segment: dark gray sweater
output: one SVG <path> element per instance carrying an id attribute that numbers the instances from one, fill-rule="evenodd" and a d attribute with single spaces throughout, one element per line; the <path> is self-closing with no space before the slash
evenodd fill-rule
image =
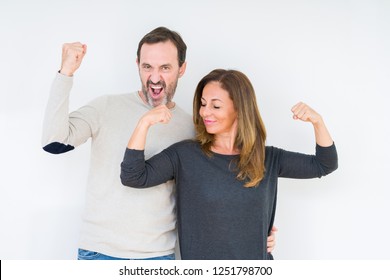
<path id="1" fill-rule="evenodd" d="M 316 155 L 308 155 L 286 151 L 273 147 L 266 147 L 266 156 L 265 161 L 266 171 L 265 176 L 257 187 L 249 188 L 244 187 L 244 182 L 237 180 L 232 161 L 239 156 L 223 155 L 214 153 L 210 158 L 202 152 L 198 143 L 189 139 L 175 144 L 148 160 L 144 161 L 144 151 L 133 150 L 127 149 L 121 167 L 121 180 L 124 185 L 139 188 L 145 188 L 157 185 L 174 178 L 176 182 L 179 239 L 182 259 L 273 259 L 267 252 L 266 240 L 274 221 L 276 202 L 278 177 L 295 178 L 318 178 L 332 172 L 337 168 L 338 160 L 335 146 L 327 147 L 316 146 Z"/>

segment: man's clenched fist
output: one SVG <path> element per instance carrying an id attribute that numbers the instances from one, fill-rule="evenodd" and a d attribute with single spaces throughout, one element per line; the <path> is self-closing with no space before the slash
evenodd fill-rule
<path id="1" fill-rule="evenodd" d="M 87 50 L 87 46 L 86 45 L 79 42 L 74 42 L 76 43 L 67 43 L 63 44 L 62 53 L 62 62 L 61 66 L 60 73 L 65 75 L 68 76 L 72 76 L 74 73 L 79 67 Z"/>

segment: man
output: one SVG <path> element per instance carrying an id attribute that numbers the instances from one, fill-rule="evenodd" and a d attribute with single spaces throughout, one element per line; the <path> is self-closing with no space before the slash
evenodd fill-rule
<path id="1" fill-rule="evenodd" d="M 129 94 L 101 96 L 85 106 L 69 114 L 68 104 L 74 74 L 80 66 L 87 49 L 86 45 L 79 43 L 63 44 L 61 68 L 53 83 L 44 119 L 42 143 L 45 151 L 56 154 L 67 152 L 91 138 L 91 151 L 90 168 L 86 192 L 86 202 L 82 224 L 78 259 L 175 259 L 174 252 L 176 237 L 175 199 L 173 193 L 173 182 L 169 181 L 155 188 L 140 190 L 124 187 L 120 181 L 120 164 L 123 158 L 123 150 L 140 117 L 152 108 L 164 103 L 171 109 L 173 117 L 169 124 L 153 126 L 148 136 L 146 148 L 146 158 L 151 156 L 174 143 L 194 136 L 192 118 L 172 101 L 179 78 L 186 72 L 186 45 L 179 34 L 164 27 L 159 27 L 144 36 L 139 43 L 137 53 L 137 62 L 143 90 Z M 273 235 L 269 246 L 273 247 Z"/>

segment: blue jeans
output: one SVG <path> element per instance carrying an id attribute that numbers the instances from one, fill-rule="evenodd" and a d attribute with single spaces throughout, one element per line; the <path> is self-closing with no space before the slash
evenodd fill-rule
<path id="1" fill-rule="evenodd" d="M 175 260 L 175 254 L 171 254 L 162 256 L 149 258 L 139 259 L 119 258 L 106 255 L 100 253 L 82 249 L 78 249 L 78 260 Z"/>

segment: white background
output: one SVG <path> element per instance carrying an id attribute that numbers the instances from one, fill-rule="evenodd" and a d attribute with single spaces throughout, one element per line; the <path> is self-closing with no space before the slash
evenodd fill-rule
<path id="1" fill-rule="evenodd" d="M 311 125 L 293 120 L 289 109 L 301 99 L 322 114 L 335 140 L 339 155 L 339 170 L 320 180 L 280 180 L 276 224 L 279 229 L 274 255 L 276 259 L 390 259 L 389 190 L 388 174 L 390 170 L 389 152 L 390 130 L 388 123 L 390 60 L 390 1 L 384 0 L 294 0 L 252 1 L 248 0 L 144 1 L 106 1 L 0 0 L 0 173 L 0 259 L 75 259 L 89 162 L 89 142 L 72 152 L 58 156 L 45 153 L 40 144 L 43 115 L 51 83 L 60 65 L 62 43 L 80 41 L 88 45 L 88 53 L 76 75 L 71 97 L 71 109 L 76 109 L 99 95 L 129 92 L 141 88 L 135 62 L 137 45 L 142 36 L 156 27 L 163 25 L 179 32 L 188 45 L 187 72 L 180 80 L 175 100 L 190 113 L 193 93 L 198 80 L 214 68 L 235 68 L 247 74 L 255 86 L 260 109 L 268 131 L 267 144 L 291 150 L 310 153 L 314 152 L 314 140 Z"/>

